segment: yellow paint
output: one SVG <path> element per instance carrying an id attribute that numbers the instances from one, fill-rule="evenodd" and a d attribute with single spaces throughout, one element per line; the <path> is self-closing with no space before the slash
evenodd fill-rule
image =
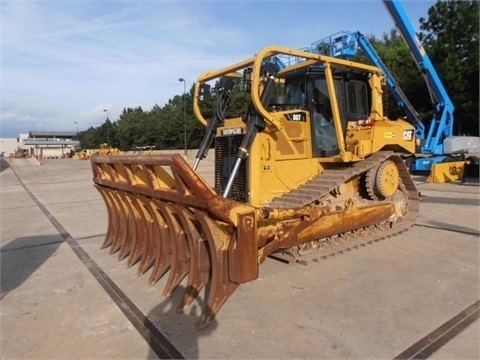
<path id="1" fill-rule="evenodd" d="M 463 160 L 458 162 L 454 162 L 438 163 L 433 165 L 429 175 L 426 181 L 432 183 L 441 183 L 450 182 L 454 181 L 461 180 L 463 173 L 465 163 Z"/>

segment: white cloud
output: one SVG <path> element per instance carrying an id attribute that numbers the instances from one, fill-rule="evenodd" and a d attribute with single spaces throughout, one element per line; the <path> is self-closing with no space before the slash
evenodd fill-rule
<path id="1" fill-rule="evenodd" d="M 2 113 L 0 120 L 2 132 L 18 130 L 19 126 L 24 126 L 22 133 L 32 129 L 53 130 L 72 129 L 75 121 L 83 128 L 104 122 L 103 108 L 108 108 L 111 120 L 116 120 L 123 108 L 141 106 L 148 111 L 154 104 L 162 105 L 169 99 L 183 91 L 183 85 L 178 82 L 179 77 L 186 78 L 188 89 L 200 74 L 207 70 L 224 66 L 251 56 L 264 46 L 274 44 L 301 48 L 320 38 L 343 29 L 360 30 L 376 28 L 371 33 L 378 32 L 378 27 L 387 31 L 394 26 L 380 2 L 340 1 L 176 1 L 120 2 L 102 1 L 90 2 L 78 1 L 54 2 L 12 1 L 0 3 L 2 30 L 2 81 L 1 85 Z M 416 7 L 426 10 L 421 15 L 425 16 L 430 3 L 426 1 Z"/>

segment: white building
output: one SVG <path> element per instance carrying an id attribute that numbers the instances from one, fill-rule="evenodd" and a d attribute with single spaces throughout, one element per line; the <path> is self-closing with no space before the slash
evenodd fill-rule
<path id="1" fill-rule="evenodd" d="M 23 141 L 28 138 L 28 134 L 20 134 L 18 138 L 0 138 L 0 152 L 1 156 L 14 156 L 16 152 L 20 149 L 29 149 L 27 148 L 29 147 L 24 145 Z"/>
<path id="2" fill-rule="evenodd" d="M 63 131 L 31 131 L 26 139 L 23 140 L 23 145 L 29 148 L 30 155 L 38 159 L 47 158 L 59 158 L 70 157 L 80 143 L 79 141 L 73 139 L 77 136 L 77 132 Z"/>

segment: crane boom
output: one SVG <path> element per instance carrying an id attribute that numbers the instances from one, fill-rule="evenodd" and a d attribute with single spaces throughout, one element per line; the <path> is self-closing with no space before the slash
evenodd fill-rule
<path id="1" fill-rule="evenodd" d="M 428 133 L 418 114 L 374 48 L 365 36 L 359 32 L 351 32 L 343 31 L 316 42 L 312 44 L 314 49 L 321 52 L 328 52 L 330 56 L 344 58 L 353 58 L 356 54 L 358 48 L 381 70 L 386 79 L 387 87 L 397 102 L 398 106 L 404 109 L 409 122 L 415 126 L 415 135 L 420 141 L 420 152 L 422 156 L 416 157 L 411 166 L 411 171 L 430 171 L 433 165 L 445 161 L 451 153 L 456 155 L 477 152 L 480 146 L 480 139 L 476 137 L 453 136 L 454 114 L 455 108 L 435 68 L 427 54 L 406 13 L 399 0 L 381 0 L 405 42 L 415 62 L 424 78 L 430 94 L 434 108 L 434 112 L 428 128 Z"/>
<path id="2" fill-rule="evenodd" d="M 387 86 L 397 102 L 398 105 L 405 110 L 407 119 L 415 126 L 417 139 L 425 140 L 425 128 L 418 113 L 410 102 L 397 82 L 366 37 L 361 32 L 357 32 L 352 35 L 356 38 L 356 41 L 362 50 L 376 66 L 380 68 L 386 79 Z"/>
<path id="3" fill-rule="evenodd" d="M 434 115 L 429 128 L 428 134 L 421 149 L 421 153 L 440 155 L 444 154 L 443 143 L 445 138 L 453 135 L 454 112 L 455 108 L 446 90 L 416 33 L 400 1 L 396 0 L 382 0 L 382 2 L 392 18 L 395 25 L 400 32 L 408 47 L 417 65 L 425 79 L 431 95 L 436 107 Z"/>
<path id="4" fill-rule="evenodd" d="M 373 63 L 380 69 L 385 77 L 387 87 L 400 108 L 404 109 L 407 120 L 415 126 L 415 134 L 417 139 L 424 140 L 426 136 L 426 130 L 419 115 L 389 70 L 365 35 L 358 31 L 354 32 L 342 31 L 326 38 L 313 43 L 311 48 L 315 51 L 327 50 L 330 56 L 342 58 L 353 58 L 357 52 L 357 48 L 360 48 L 369 59 Z"/>

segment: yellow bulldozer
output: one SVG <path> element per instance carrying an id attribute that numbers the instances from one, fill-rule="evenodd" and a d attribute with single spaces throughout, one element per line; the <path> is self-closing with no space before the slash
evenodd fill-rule
<path id="1" fill-rule="evenodd" d="M 383 114 L 382 95 L 385 79 L 377 67 L 279 46 L 262 48 L 255 56 L 227 67 L 202 74 L 195 83 L 193 108 L 197 119 L 206 126 L 206 133 L 192 167 L 180 154 L 143 156 L 139 155 L 97 156 L 91 159 L 94 184 L 104 199 L 108 213 L 108 228 L 102 247 L 108 248 L 131 266 L 138 263 L 138 274 L 150 272 L 149 281 L 152 285 L 168 273 L 163 294 L 168 295 L 184 280 L 186 289 L 178 309 L 183 309 L 204 291 L 204 309 L 196 328 L 206 327 L 239 285 L 257 279 L 260 266 L 269 255 L 288 262 L 322 258 L 403 232 L 413 225 L 417 216 L 419 196 L 402 157 L 415 151 L 415 132 L 412 125 L 401 119 L 387 119 Z M 237 85 L 249 94 L 250 101 L 239 117 L 227 117 L 232 91 Z M 205 158 L 213 143 L 215 154 L 215 185 L 211 187 L 196 171 L 199 162 Z M 208 98 L 218 101 L 214 112 L 207 117 L 202 101 Z"/>
<path id="2" fill-rule="evenodd" d="M 97 156 L 102 156 L 119 155 L 122 153 L 119 149 L 111 147 L 108 143 L 104 143 L 100 145 L 100 148 L 96 149 L 89 149 L 91 150 L 84 149 L 77 152 L 73 157 L 74 159 L 81 160 L 86 160 L 92 157 Z"/>
<path id="3" fill-rule="evenodd" d="M 95 149 L 90 153 L 90 157 L 97 156 L 103 156 L 116 155 L 120 155 L 121 153 L 119 149 L 111 147 L 109 144 L 105 143 L 104 143 L 102 144 L 101 144 L 99 149 Z"/>

